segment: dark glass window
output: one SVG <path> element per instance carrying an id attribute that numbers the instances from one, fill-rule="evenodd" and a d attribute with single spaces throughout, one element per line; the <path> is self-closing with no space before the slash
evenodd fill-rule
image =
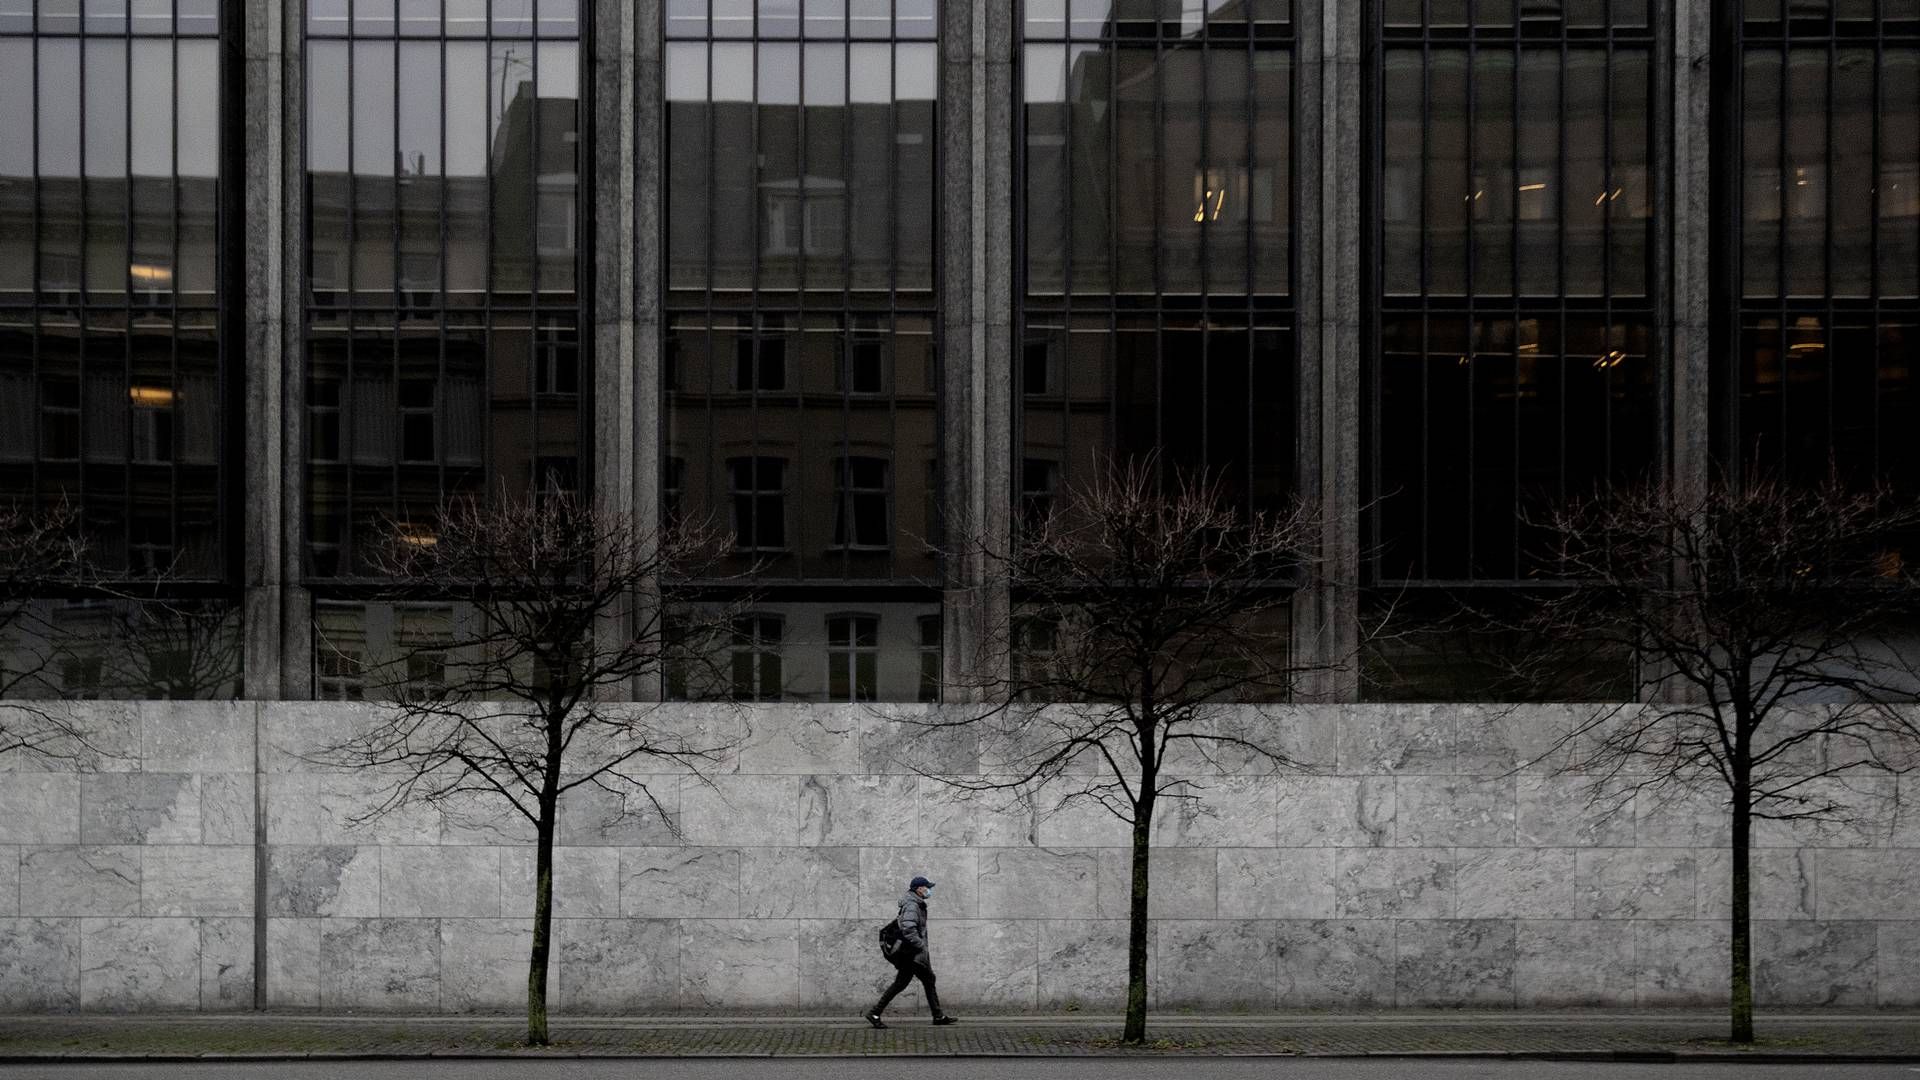
<path id="1" fill-rule="evenodd" d="M 942 643 L 943 639 L 942 617 L 938 615 L 923 615 L 916 620 L 918 628 L 919 685 L 918 701 L 931 703 L 940 701 L 943 681 Z"/>
<path id="2" fill-rule="evenodd" d="M 1376 582 L 1432 585 L 1519 581 L 1531 577 L 1539 545 L 1521 524 L 1530 509 L 1619 480 L 1646 478 L 1655 461 L 1660 348 L 1654 339 L 1651 273 L 1653 131 L 1658 128 L 1647 4 L 1615 1 L 1589 4 L 1384 4 L 1380 11 L 1371 77 L 1372 290 L 1378 316 L 1368 335 L 1366 527 L 1369 573 Z"/>
<path id="3" fill-rule="evenodd" d="M 222 81 L 237 85 L 217 5 L 206 0 L 176 3 L 37 4 L 0 2 L 0 506 L 71 510 L 92 573 L 153 579 L 154 601 L 111 601 L 86 595 L 76 578 L 34 582 L 0 601 L 0 696 L 221 697 L 238 693 L 238 550 L 243 508 L 233 499 L 242 413 L 227 406 L 238 384 L 237 359 L 222 331 L 237 315 L 240 297 L 221 283 L 236 270 L 238 233 L 220 222 L 240 148 L 223 139 Z"/>
<path id="4" fill-rule="evenodd" d="M 329 0 L 308 5 L 306 31 L 308 444 L 307 569 L 314 586 L 367 573 L 357 546 L 389 518 L 412 519 L 431 531 L 431 513 L 447 495 L 505 490 L 516 495 L 577 488 L 585 437 L 579 328 L 581 66 L 577 1 L 408 0 L 403 5 Z"/>
<path id="5" fill-rule="evenodd" d="M 1908 494 L 1920 492 L 1920 387 L 1915 387 L 1914 358 L 1920 351 L 1920 7 L 1910 3 L 1779 4 L 1748 1 L 1735 31 L 1739 69 L 1722 104 L 1722 121 L 1739 134 L 1740 150 L 1718 195 L 1738 202 L 1740 236 L 1715 238 L 1737 267 L 1720 302 L 1738 321 L 1730 360 L 1715 371 L 1722 453 L 1748 470 L 1816 480 L 1835 467 L 1848 478 L 1892 483 Z"/>
<path id="6" fill-rule="evenodd" d="M 1025 339 L 1020 356 L 1020 436 L 1026 458 L 1055 461 L 1069 484 L 1103 456 L 1157 453 L 1171 467 L 1213 470 L 1244 505 L 1273 505 L 1292 490 L 1291 194 L 1293 45 L 1290 2 L 1269 0 L 1219 5 L 1069 4 L 1062 0 L 1025 5 L 1023 206 Z"/>
<path id="7" fill-rule="evenodd" d="M 936 205 L 938 56 L 936 0 L 669 0 L 664 18 L 665 161 L 663 457 L 681 462 L 662 498 L 686 518 L 732 524 L 743 569 L 751 563 L 780 594 L 780 608 L 797 638 L 783 674 L 789 699 L 843 698 L 818 640 L 828 611 L 870 603 L 875 587 L 898 599 L 872 609 L 882 628 L 871 690 L 885 700 L 914 700 L 914 618 L 937 607 L 941 572 L 932 546 L 938 449 L 934 257 L 940 246 Z"/>

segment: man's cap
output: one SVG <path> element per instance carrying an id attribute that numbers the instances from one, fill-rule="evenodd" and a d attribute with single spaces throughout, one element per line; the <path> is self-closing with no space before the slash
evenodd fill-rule
<path id="1" fill-rule="evenodd" d="M 922 876 L 915 876 L 909 884 L 909 891 L 923 886 L 930 887 L 934 887 L 934 882 Z"/>

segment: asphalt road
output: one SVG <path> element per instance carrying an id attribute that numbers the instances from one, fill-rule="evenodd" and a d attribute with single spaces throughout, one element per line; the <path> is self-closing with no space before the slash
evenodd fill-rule
<path id="1" fill-rule="evenodd" d="M 0 1077 L 22 1080 L 430 1080 L 730 1080 L 741 1077 L 789 1080 L 1049 1080 L 1445 1080 L 1916 1080 L 1920 1065 L 1608 1064 L 1413 1060 L 1177 1059 L 1152 1061 L 951 1059 L 867 1060 L 840 1059 L 584 1061 L 413 1061 L 381 1063 L 106 1065 L 68 1064 L 0 1067 Z"/>

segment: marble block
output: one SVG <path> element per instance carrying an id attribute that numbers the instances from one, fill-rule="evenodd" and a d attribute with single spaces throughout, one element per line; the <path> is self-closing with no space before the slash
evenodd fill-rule
<path id="1" fill-rule="evenodd" d="M 680 786 L 684 778 L 677 776 L 641 776 L 642 784 L 611 791 L 592 785 L 575 788 L 563 795 L 558 814 L 558 842 L 563 846 L 677 846 L 680 842 Z"/>
<path id="2" fill-rule="evenodd" d="M 1457 903 L 1455 914 L 1461 918 L 1551 919 L 1567 917 L 1573 909 L 1576 858 L 1573 849 L 1551 848 L 1463 848 L 1455 851 Z"/>
<path id="3" fill-rule="evenodd" d="M 256 702 L 151 701 L 138 703 L 141 731 L 141 766 L 148 771 L 166 773 L 219 772 L 229 773 L 250 772 L 255 769 L 254 750 L 255 713 L 260 707 Z"/>
<path id="4" fill-rule="evenodd" d="M 842 776 L 814 776 L 799 777 L 799 843 L 811 847 L 912 846 L 918 843 L 919 801 L 919 777 L 874 775 Z"/>
<path id="5" fill-rule="evenodd" d="M 1881 848 L 1888 847 L 1897 828 L 1898 808 L 1895 801 L 1898 790 L 1894 778 L 1858 773 L 1811 781 L 1796 790 L 1809 807 L 1831 807 L 1830 816 L 1795 820 L 1755 819 L 1753 844 L 1764 847 Z"/>
<path id="6" fill-rule="evenodd" d="M 931 947 L 943 1007 L 1027 1011 L 1034 1007 L 1037 981 L 1036 960 L 1037 922 L 1030 920 L 950 920 L 934 924 Z"/>
<path id="7" fill-rule="evenodd" d="M 201 792 L 199 778 L 191 774 L 138 772 L 82 774 L 81 781 L 81 843 L 90 845 L 197 844 L 202 841 Z"/>
<path id="8" fill-rule="evenodd" d="M 749 918 L 776 919 L 854 919 L 862 912 L 860 848 L 749 848 L 742 851 L 741 888 L 742 915 Z"/>
<path id="9" fill-rule="evenodd" d="M 1041 849 L 987 849 L 978 853 L 978 915 L 987 919 L 1098 917 L 1099 857 L 1094 850 L 1052 851 Z"/>
<path id="10" fill-rule="evenodd" d="M 1155 808 L 1152 836 L 1154 845 L 1169 847 L 1271 847 L 1277 843 L 1277 779 L 1267 777 L 1219 777 L 1173 788 L 1174 794 L 1194 796 L 1178 798 L 1163 796 Z"/>
<path id="11" fill-rule="evenodd" d="M 1211 918 L 1216 912 L 1217 855 L 1213 849 L 1151 848 L 1150 852 L 1148 909 L 1152 918 L 1172 917 Z M 1095 850 L 1098 861 L 1097 910 L 1101 919 L 1125 919 L 1130 915 L 1133 853 L 1131 848 L 1104 848 Z"/>
<path id="12" fill-rule="evenodd" d="M 665 1011 L 679 1007 L 679 922 L 665 919 L 569 919 L 555 921 L 555 960 L 558 982 L 550 981 L 554 1007 L 568 1011 L 622 1014 Z"/>
<path id="13" fill-rule="evenodd" d="M 11 847 L 0 847 L 0 918 L 13 918 L 21 914 L 22 895 L 21 890 L 21 869 L 22 849 Z"/>
<path id="14" fill-rule="evenodd" d="M 561 848 L 554 849 L 553 895 L 553 918 L 616 918 L 621 916 L 620 850 L 609 848 Z M 501 850 L 501 916 L 530 919 L 534 913 L 537 881 L 535 875 L 537 853 L 531 848 L 510 848 Z"/>
<path id="15" fill-rule="evenodd" d="M 501 916 L 502 877 L 500 849 L 472 847 L 437 848 L 390 846 L 381 849 L 380 911 L 384 918 L 454 917 L 489 918 Z"/>
<path id="16" fill-rule="evenodd" d="M 732 918 L 742 914 L 742 857 L 740 851 L 721 848 L 619 848 L 620 914 L 627 919 Z"/>
<path id="17" fill-rule="evenodd" d="M 437 920 L 419 918 L 337 919 L 321 920 L 320 961 L 320 1008 L 327 1010 L 439 1011 L 440 1005 L 441 935 Z"/>
<path id="18" fill-rule="evenodd" d="M 1278 803 L 1277 840 L 1281 847 L 1376 847 L 1391 845 L 1396 810 L 1393 778 L 1370 776 L 1316 776 L 1282 775 L 1277 782 Z"/>
<path id="19" fill-rule="evenodd" d="M 253 774 L 231 773 L 215 773 L 200 776 L 200 816 L 201 832 L 199 842 L 211 845 L 252 845 L 256 839 L 256 812 L 255 778 Z"/>
<path id="20" fill-rule="evenodd" d="M 980 914 L 979 872 L 981 858 L 993 852 L 970 849 L 938 848 L 861 848 L 858 917 L 880 920 L 896 916 L 898 904 L 913 877 L 924 876 L 936 883 L 928 917 L 933 920 L 978 918 Z"/>
<path id="21" fill-rule="evenodd" d="M 1129 924 L 1123 919 L 1048 920 L 1037 923 L 1037 1006 L 1044 1010 L 1076 1009 L 1081 1010 L 1116 1011 L 1125 1007 L 1128 971 Z M 1154 931 L 1150 925 L 1148 941 L 1148 975 L 1150 988 L 1155 972 L 1153 961 Z"/>
<path id="22" fill-rule="evenodd" d="M 439 919 L 440 940 L 440 1009 L 445 1012 L 480 1012 L 522 1009 L 526 1008 L 530 953 L 533 937 L 531 919 Z M 550 953 L 548 971 L 548 992 L 550 1009 L 554 998 L 556 966 Z"/>
<path id="23" fill-rule="evenodd" d="M 1879 995 L 1878 1004 L 1884 1007 L 1920 1007 L 1920 921 L 1883 921 L 1876 925 L 1877 936 L 1876 953 L 1878 967 L 1877 984 Z"/>
<path id="24" fill-rule="evenodd" d="M 1341 707 L 1337 755 L 1337 771 L 1343 775 L 1416 774 L 1454 772 L 1455 717 L 1427 704 L 1399 705 L 1353 705 Z"/>
<path id="25" fill-rule="evenodd" d="M 1755 849 L 1750 849 L 1750 916 L 1756 920 L 1816 919 L 1816 860 L 1822 853 L 1806 849 Z M 1725 848 L 1697 850 L 1696 909 L 1697 918 L 1725 920 L 1731 918 L 1731 851 Z"/>
<path id="26" fill-rule="evenodd" d="M 800 776 L 722 775 L 702 779 L 683 776 L 680 789 L 681 825 L 686 845 L 709 847 L 790 846 L 799 844 Z"/>
<path id="27" fill-rule="evenodd" d="M 254 919 L 229 917 L 199 919 L 201 940 L 200 955 L 200 1008 L 209 1011 L 235 1011 L 252 1009 L 254 1002 Z"/>
<path id="28" fill-rule="evenodd" d="M 24 848 L 20 854 L 18 902 L 23 915 L 51 917 L 93 916 L 131 916 L 139 914 L 141 881 L 140 850 L 133 847 L 97 848 Z"/>
<path id="29" fill-rule="evenodd" d="M 1276 1005 L 1277 944 L 1270 923 L 1247 920 L 1161 920 L 1156 928 L 1154 984 L 1161 1001 L 1179 1001 L 1201 1007 L 1262 1010 Z"/>
<path id="30" fill-rule="evenodd" d="M 1576 906 L 1572 913 L 1579 917 L 1602 919 L 1670 919 L 1691 918 L 1695 911 L 1696 862 L 1692 851 L 1673 849 L 1589 849 L 1577 851 L 1575 874 Z"/>
<path id="31" fill-rule="evenodd" d="M 708 919 L 682 919 L 679 959 L 679 988 L 682 1007 L 694 1009 L 738 1009 L 788 1006 L 798 993 L 798 926 L 794 920 Z"/>
<path id="32" fill-rule="evenodd" d="M 929 777 L 919 779 L 919 810 L 921 845 L 929 847 L 1011 847 L 1036 845 L 1038 828 L 1037 815 L 1033 802 L 1012 791 L 988 791 L 970 790 Z M 968 783 L 992 783 L 996 778 L 972 776 L 956 778 Z"/>
<path id="33" fill-rule="evenodd" d="M 251 847 L 151 846 L 141 849 L 141 912 L 148 916 L 251 916 L 254 911 L 255 852 Z"/>
<path id="34" fill-rule="evenodd" d="M 81 1002 L 80 920 L 75 918 L 0 918 L 0 1006 L 12 1011 L 60 1011 L 77 1009 Z"/>
<path id="35" fill-rule="evenodd" d="M 428 809 L 438 817 L 440 833 L 437 843 L 448 846 L 504 847 L 530 846 L 536 841 L 537 833 L 534 823 L 496 792 L 465 792 Z M 410 844 L 411 840 L 402 838 L 393 843 Z"/>
<path id="36" fill-rule="evenodd" d="M 1336 849 L 1335 880 L 1335 914 L 1342 918 L 1447 918 L 1453 914 L 1456 902 L 1456 871 L 1453 853 L 1446 849 Z"/>
<path id="37" fill-rule="evenodd" d="M 1877 1005 L 1877 929 L 1872 922 L 1755 921 L 1753 925 L 1754 989 L 1756 1005 L 1857 1007 Z"/>
<path id="38" fill-rule="evenodd" d="M 67 845 L 81 843 L 81 776 L 71 773 L 21 773 L 8 774 L 4 783 L 0 783 L 0 845 Z"/>
<path id="39" fill-rule="evenodd" d="M 80 919 L 80 1008 L 109 1011 L 198 1009 L 201 1003 L 201 935 L 195 920 L 164 918 Z"/>
<path id="40" fill-rule="evenodd" d="M 738 750 L 739 772 L 748 775 L 773 774 L 857 774 L 865 770 L 861 767 L 861 732 L 872 720 L 854 717 L 833 710 L 781 703 L 756 707 L 750 729 Z"/>
<path id="41" fill-rule="evenodd" d="M 871 1007 L 891 980 L 896 970 L 879 953 L 877 935 L 880 919 L 802 920 L 798 921 L 798 1003 L 802 1008 L 831 1010 L 837 1013 L 856 1014 Z"/>
<path id="42" fill-rule="evenodd" d="M 1816 876 L 1815 892 L 1819 918 L 1830 920 L 1859 919 L 1912 919 L 1916 913 L 1914 890 L 1920 864 L 1920 850 L 1834 850 L 1813 852 Z"/>
<path id="43" fill-rule="evenodd" d="M 1354 920 L 1289 920 L 1273 923 L 1277 957 L 1276 1006 L 1282 1008 L 1367 1008 L 1391 1006 L 1394 999 L 1395 958 L 1393 921 L 1384 919 Z"/>
<path id="44" fill-rule="evenodd" d="M 1645 848 L 1666 847 L 1679 848 L 1726 847 L 1730 836 L 1730 822 L 1726 792 L 1716 784 L 1709 788 L 1703 784 L 1699 788 L 1670 786 L 1645 790 L 1634 795 L 1632 803 L 1636 845 Z"/>
<path id="45" fill-rule="evenodd" d="M 1634 1003 L 1635 983 L 1633 936 L 1616 923 L 1607 921 L 1521 920 L 1516 925 L 1517 959 L 1515 973 L 1515 993 L 1519 1008 L 1547 1008 L 1585 1006 L 1631 1007 Z"/>
<path id="46" fill-rule="evenodd" d="M 1515 1004 L 1516 930 L 1512 920 L 1403 920 L 1396 925 L 1395 1001 L 1398 1006 L 1508 1008 Z"/>
<path id="47" fill-rule="evenodd" d="M 956 775 L 978 772 L 981 767 L 980 732 L 975 724 L 967 723 L 975 714 L 963 706 L 912 707 L 914 706 L 883 706 L 881 715 L 869 713 L 858 718 L 859 771 L 870 774 L 907 774 Z"/>
<path id="48" fill-rule="evenodd" d="M 1509 847 L 1515 843 L 1515 779 L 1510 776 L 1434 776 L 1404 776 L 1395 778 L 1394 842 L 1399 847 Z"/>
<path id="49" fill-rule="evenodd" d="M 381 848 L 346 846 L 277 846 L 267 849 L 267 908 L 269 916 L 285 918 L 339 917 L 370 918 L 379 915 Z"/>
<path id="50" fill-rule="evenodd" d="M 1631 805 L 1610 813 L 1607 801 L 1593 802 L 1592 780 L 1580 776 L 1526 774 L 1516 776 L 1516 843 L 1522 847 L 1629 847 L 1635 844 L 1635 821 Z"/>
<path id="51" fill-rule="evenodd" d="M 1643 1008 L 1672 1006 L 1705 1007 L 1724 1004 L 1728 998 L 1729 932 L 1725 922 L 1677 920 L 1673 921 L 1640 921 L 1632 924 L 1636 972 L 1636 1005 Z"/>
<path id="52" fill-rule="evenodd" d="M 264 978 L 265 1003 L 270 1007 L 316 1009 L 320 1007 L 322 923 L 329 921 L 317 918 L 268 918 L 267 923 L 267 966 Z"/>
<path id="53" fill-rule="evenodd" d="M 1033 829 L 1031 840 L 1024 839 L 1010 846 L 1026 846 L 1030 843 L 1048 849 L 1114 847 L 1125 847 L 1131 845 L 1132 829 L 1130 824 L 1096 801 L 1085 797 L 1087 785 L 1079 778 L 1070 778 L 1034 791 L 1031 796 Z M 1164 811 L 1168 804 L 1162 803 L 1158 809 Z"/>
<path id="54" fill-rule="evenodd" d="M 1223 918 L 1282 919 L 1317 919 L 1333 917 L 1336 908 L 1335 883 L 1337 851 L 1321 847 L 1290 849 L 1219 849 L 1217 853 L 1218 893 L 1217 914 Z M 1186 906 L 1187 917 L 1198 917 L 1213 913 L 1200 905 Z M 1182 917 L 1178 910 L 1165 917 Z"/>

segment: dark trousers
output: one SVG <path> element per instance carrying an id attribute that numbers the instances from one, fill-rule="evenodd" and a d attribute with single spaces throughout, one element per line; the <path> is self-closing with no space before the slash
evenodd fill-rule
<path id="1" fill-rule="evenodd" d="M 877 1015 L 883 1012 L 895 997 L 907 988 L 916 976 L 920 981 L 931 1013 L 936 1017 L 942 1015 L 936 989 L 936 977 L 929 965 L 917 962 L 895 962 L 897 973 L 894 981 L 883 994 L 872 1012 Z"/>

